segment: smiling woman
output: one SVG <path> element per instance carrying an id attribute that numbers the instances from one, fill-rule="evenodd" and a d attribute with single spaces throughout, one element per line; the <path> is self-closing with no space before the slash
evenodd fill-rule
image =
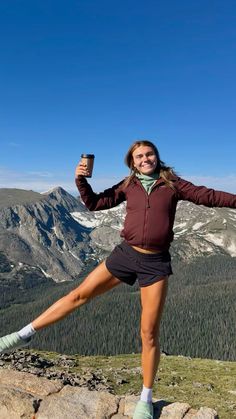
<path id="1" fill-rule="evenodd" d="M 152 147 L 148 146 L 139 146 L 138 148 L 134 150 L 133 155 L 133 166 L 136 170 L 142 174 L 150 175 L 154 173 L 157 166 L 157 158 L 155 153 Z"/>
<path id="2" fill-rule="evenodd" d="M 125 160 L 126 165 L 130 168 L 131 172 L 129 177 L 127 177 L 124 183 L 126 187 L 135 177 L 142 177 L 146 175 L 150 178 L 156 178 L 161 177 L 165 182 L 168 186 L 173 187 L 171 179 L 174 174 L 174 172 L 171 167 L 166 166 L 164 162 L 160 158 L 160 156 L 157 147 L 151 142 L 147 140 L 140 140 L 132 144 L 128 151 L 126 155 Z M 148 181 L 148 178 L 145 179 Z"/>
<path id="3" fill-rule="evenodd" d="M 177 176 L 170 167 L 166 166 L 161 160 L 156 146 L 148 140 L 134 142 L 128 151 L 125 160 L 131 171 L 130 176 L 103 192 L 96 194 L 86 179 L 87 167 L 82 160 L 75 169 L 75 181 L 83 201 L 90 211 L 97 211 L 115 207 L 126 200 L 126 216 L 121 235 L 123 242 L 115 247 L 107 259 L 94 269 L 77 288 L 57 301 L 31 323 L 19 331 L 0 338 L 0 352 L 4 352 L 27 344 L 34 333 L 62 319 L 95 297 L 104 293 L 122 283 L 132 286 L 137 281 L 140 287 L 141 305 L 141 328 L 143 387 L 140 399 L 136 406 L 133 419 L 153 419 L 152 389 L 160 358 L 159 333 L 161 318 L 166 298 L 168 285 L 168 277 L 172 274 L 171 261 L 169 250 L 173 237 L 173 227 L 178 200 L 184 200 L 210 207 L 223 207 L 236 208 L 236 195 L 210 189 L 203 186 L 197 186 Z"/>

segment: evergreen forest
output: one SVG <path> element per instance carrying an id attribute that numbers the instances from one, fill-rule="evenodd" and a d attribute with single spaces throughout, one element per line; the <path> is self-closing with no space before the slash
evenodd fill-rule
<path id="1" fill-rule="evenodd" d="M 160 339 L 162 351 L 172 355 L 181 355 L 193 357 L 236 361 L 236 304 L 235 300 L 236 290 L 236 258 L 219 255 L 209 257 L 196 258 L 191 264 L 173 260 L 173 269 L 174 273 L 169 280 L 169 290 L 162 321 Z M 140 352 L 141 344 L 139 335 L 140 313 L 140 294 L 138 286 L 130 287 L 126 285 L 121 285 L 104 295 L 97 297 L 63 320 L 35 335 L 31 344 L 31 348 L 69 354 L 92 355 L 112 355 L 134 353 Z M 18 270 L 17 274 L 11 276 L 11 269 L 6 258 L 0 253 L 0 336 L 19 329 L 29 322 L 55 301 L 77 286 L 83 279 L 87 272 L 75 281 L 58 283 L 44 277 L 39 270 L 25 269 Z"/>

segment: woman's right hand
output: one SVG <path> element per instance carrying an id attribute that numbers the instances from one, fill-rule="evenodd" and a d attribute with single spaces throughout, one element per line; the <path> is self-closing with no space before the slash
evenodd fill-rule
<path id="1" fill-rule="evenodd" d="M 89 173 L 87 169 L 87 168 L 86 164 L 85 164 L 80 161 L 76 167 L 75 172 L 75 178 L 78 178 L 80 176 L 87 176 Z"/>

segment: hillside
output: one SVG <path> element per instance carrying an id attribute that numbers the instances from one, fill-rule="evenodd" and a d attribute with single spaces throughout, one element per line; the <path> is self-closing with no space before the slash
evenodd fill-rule
<path id="1" fill-rule="evenodd" d="M 236 361 L 235 330 L 236 259 L 228 256 L 213 256 L 206 259 L 199 259 L 191 264 L 180 263 L 173 263 L 174 274 L 169 281 L 169 291 L 163 317 L 160 337 L 162 350 L 172 355 L 178 355 Z M 106 294 L 97 298 L 62 321 L 42 331 L 34 338 L 33 347 L 43 350 L 50 350 L 68 354 L 79 353 L 85 355 L 113 355 L 140 351 L 139 325 L 140 319 L 140 297 L 138 287 L 130 287 L 123 285 Z M 53 302 L 72 289 L 81 282 L 82 277 L 75 281 L 56 284 L 50 279 L 44 277 L 40 270 L 32 270 L 22 266 L 9 281 L 5 272 L 0 273 L 0 328 L 2 335 L 18 329 L 30 321 Z M 7 261 L 2 259 L 2 270 L 7 269 Z"/>

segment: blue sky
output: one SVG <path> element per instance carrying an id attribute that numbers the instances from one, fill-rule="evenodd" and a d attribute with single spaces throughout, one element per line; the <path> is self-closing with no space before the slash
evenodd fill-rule
<path id="1" fill-rule="evenodd" d="M 68 191 L 74 193 L 74 169 L 82 152 L 96 154 L 94 174 L 91 184 L 98 192 L 122 179 L 128 172 L 123 162 L 125 154 L 131 143 L 137 139 L 149 139 L 157 145 L 162 159 L 183 177 L 196 183 L 236 193 L 236 85 L 235 81 L 236 67 L 236 0 L 220 1 L 216 0 L 182 1 L 171 0 L 141 1 L 81 0 L 75 1 L 1 0 L 0 8 L 0 187 L 12 187 L 44 191 L 55 186 L 62 186 Z"/>

